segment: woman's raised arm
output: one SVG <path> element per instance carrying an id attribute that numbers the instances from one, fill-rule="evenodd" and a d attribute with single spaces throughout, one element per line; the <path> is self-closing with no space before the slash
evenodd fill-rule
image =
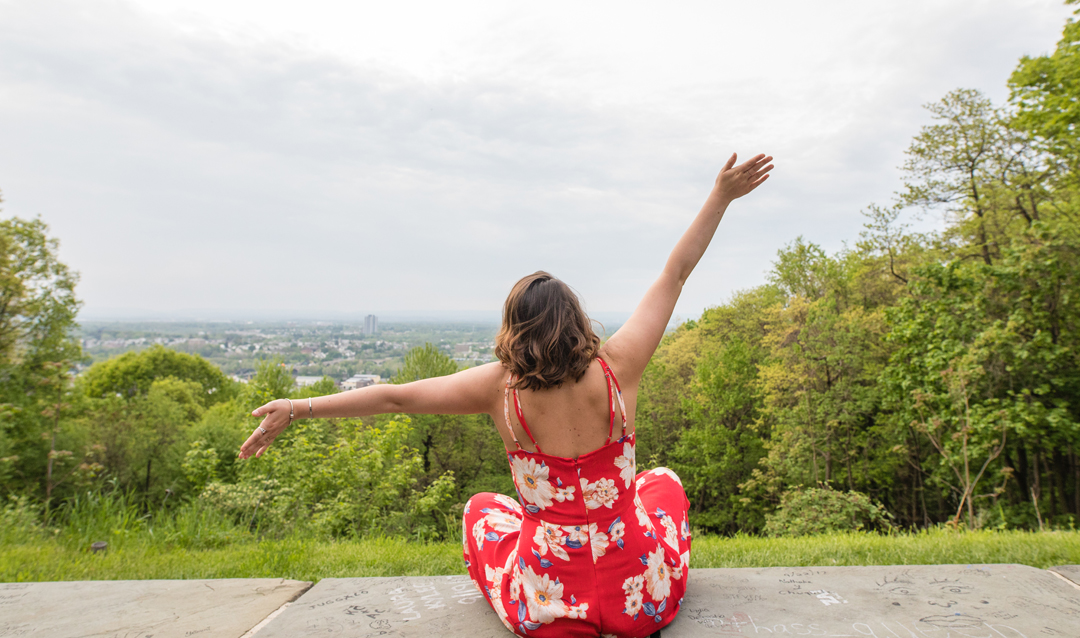
<path id="1" fill-rule="evenodd" d="M 500 363 L 494 362 L 449 375 L 425 379 L 401 385 L 382 384 L 330 395 L 313 398 L 309 407 L 308 399 L 276 400 L 257 408 L 251 415 L 263 418 L 259 426 L 242 446 L 238 456 L 242 459 L 261 455 L 269 446 L 290 424 L 290 406 L 293 411 L 293 420 L 312 417 L 323 418 L 358 417 L 389 413 L 440 414 L 467 414 L 490 413 L 503 397 L 491 389 L 499 387 L 504 371 Z"/>
<path id="2" fill-rule="evenodd" d="M 620 369 L 627 382 L 640 377 L 663 335 L 685 282 L 710 244 L 718 225 L 730 203 L 754 190 L 768 178 L 772 157 L 761 154 L 736 167 L 737 157 L 734 153 L 721 170 L 705 203 L 688 229 L 674 247 L 661 274 L 648 290 L 630 318 L 604 345 L 604 352 Z"/>

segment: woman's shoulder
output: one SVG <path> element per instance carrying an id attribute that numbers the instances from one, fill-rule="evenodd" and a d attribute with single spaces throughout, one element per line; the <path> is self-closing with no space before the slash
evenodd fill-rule
<path id="1" fill-rule="evenodd" d="M 492 384 L 504 385 L 509 373 L 505 365 L 501 362 L 495 361 L 459 371 L 457 374 L 471 376 L 473 381 L 486 385 L 494 385 Z"/>

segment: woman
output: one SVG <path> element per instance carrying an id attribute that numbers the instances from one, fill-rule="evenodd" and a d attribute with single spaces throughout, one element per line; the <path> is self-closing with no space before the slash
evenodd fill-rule
<path id="1" fill-rule="evenodd" d="M 527 636 L 646 636 L 668 624 L 678 612 L 686 585 L 690 545 L 686 497 L 677 476 L 665 467 L 636 474 L 634 412 L 640 379 L 666 328 L 683 285 L 708 246 L 728 205 L 767 180 L 772 158 L 760 154 L 739 167 L 733 154 L 721 171 L 701 211 L 674 248 L 663 271 L 627 322 L 602 346 L 576 297 L 564 283 L 541 271 L 517 282 L 506 302 L 495 351 L 499 361 L 446 376 L 400 385 L 379 385 L 305 401 L 274 400 L 252 412 L 265 419 L 241 448 L 240 457 L 260 456 L 294 418 L 364 416 L 382 413 L 490 414 L 506 448 L 519 500 L 484 492 L 469 500 L 463 515 L 464 555 L 470 576 L 510 631 Z"/>

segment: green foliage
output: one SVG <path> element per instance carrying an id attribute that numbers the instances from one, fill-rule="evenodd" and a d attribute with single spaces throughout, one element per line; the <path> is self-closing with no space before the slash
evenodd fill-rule
<path id="1" fill-rule="evenodd" d="M 220 460 L 216 449 L 209 447 L 204 439 L 198 439 L 192 442 L 190 449 L 186 452 L 182 466 L 182 471 L 195 492 L 202 492 L 207 484 L 217 482 L 218 474 L 218 468 Z"/>
<path id="2" fill-rule="evenodd" d="M 438 415 L 415 414 L 408 415 L 413 431 L 409 444 L 416 447 L 422 460 L 423 482 L 433 484 L 448 473 L 454 477 L 453 498 L 459 503 L 464 503 L 474 492 L 485 491 L 512 493 L 514 489 L 509 474 L 503 443 L 486 415 Z M 459 369 L 456 362 L 433 345 L 429 343 L 406 352 L 402 368 L 391 382 L 399 384 L 456 373 Z"/>
<path id="3" fill-rule="evenodd" d="M 383 534 L 405 534 L 425 538 L 442 536 L 457 526 L 448 527 L 439 513 L 449 507 L 454 485 L 453 473 L 447 473 L 425 488 L 418 485 L 423 469 L 417 450 L 406 445 L 411 432 L 407 421 L 390 421 L 383 427 L 366 427 L 356 420 L 326 421 L 300 421 L 262 457 L 248 462 L 236 484 L 209 483 L 202 492 L 201 499 L 243 521 L 280 533 L 296 528 L 308 528 L 322 536 L 365 536 Z M 194 475 L 208 464 L 198 456 L 210 456 L 199 448 L 193 447 L 189 454 Z"/>
<path id="4" fill-rule="evenodd" d="M 178 352 L 156 344 L 148 349 L 138 352 L 130 352 L 94 365 L 81 376 L 82 386 L 87 396 L 96 398 L 118 395 L 125 398 L 130 398 L 148 393 L 156 382 L 165 377 L 196 384 L 199 388 L 192 395 L 203 408 L 231 398 L 234 391 L 233 382 L 218 369 L 201 357 Z"/>
<path id="5" fill-rule="evenodd" d="M 854 491 L 843 492 L 826 488 L 796 488 L 785 492 L 782 496 L 779 509 L 767 516 L 764 531 L 767 536 L 802 536 L 847 531 L 858 531 L 890 528 L 889 515 L 882 506 L 874 503 L 864 494 Z"/>
<path id="6" fill-rule="evenodd" d="M 48 228 L 40 219 L 26 220 L 15 217 L 0 221 L 0 368 L 9 373 L 14 365 L 75 357 L 79 351 L 69 338 L 80 303 L 75 297 L 74 288 L 79 276 L 57 259 L 58 241 L 47 236 Z"/>
<path id="7" fill-rule="evenodd" d="M 279 357 L 262 360 L 256 364 L 256 372 L 247 388 L 247 400 L 252 410 L 273 400 L 290 396 L 295 387 L 295 381 L 289 368 L 285 366 Z"/>
<path id="8" fill-rule="evenodd" d="M 432 343 L 426 343 L 424 346 L 412 349 L 405 355 L 403 364 L 397 375 L 393 378 L 392 383 L 399 384 L 452 374 L 458 371 L 458 365 L 452 358 L 442 353 Z"/>
<path id="9" fill-rule="evenodd" d="M 39 538 L 42 532 L 41 513 L 35 505 L 25 496 L 10 495 L 7 502 L 0 511 L 0 546 L 29 539 Z"/>
<path id="10" fill-rule="evenodd" d="M 31 495 L 49 502 L 58 486 L 78 483 L 87 474 L 79 469 L 83 454 L 64 422 L 74 407 L 68 380 L 71 367 L 82 357 L 79 345 L 71 336 L 80 303 L 73 292 L 78 276 L 57 259 L 58 241 L 48 236 L 48 228 L 40 219 L 28 221 L 16 217 L 0 221 L 0 475 L 5 491 Z"/>

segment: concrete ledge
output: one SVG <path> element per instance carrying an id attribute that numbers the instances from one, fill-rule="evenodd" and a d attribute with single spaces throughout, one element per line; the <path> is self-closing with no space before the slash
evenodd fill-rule
<path id="1" fill-rule="evenodd" d="M 238 638 L 284 604 L 295 599 L 310 588 L 312 583 L 279 579 L 221 579 L 216 580 L 96 581 L 0 584 L 0 636 L 59 638 L 107 637 L 112 638 L 189 638 L 193 637 Z"/>
<path id="2" fill-rule="evenodd" d="M 1021 565 L 944 565 L 940 566 L 888 566 L 694 570 L 682 612 L 663 634 L 670 637 L 777 635 L 834 636 L 893 638 L 1019 638 L 1041 636 L 1080 636 L 1080 591 L 1048 571 Z"/>
<path id="3" fill-rule="evenodd" d="M 1050 567 L 1049 571 L 1055 573 L 1080 587 L 1080 565 L 1065 565 L 1061 566 Z"/>
<path id="4" fill-rule="evenodd" d="M 1032 638 L 1046 636 L 1080 637 L 1080 566 L 1057 566 L 1051 572 L 1020 565 L 944 565 L 691 570 L 689 588 L 679 617 L 662 633 L 668 638 L 719 636 L 801 636 L 901 638 Z M 348 638 L 370 636 L 500 638 L 509 634 L 466 576 L 326 579 L 309 589 L 310 583 L 279 580 L 127 581 L 0 584 L 0 636 L 147 638 L 210 636 L 218 637 L 287 638 L 313 635 Z"/>
<path id="5" fill-rule="evenodd" d="M 672 638 L 716 636 L 809 636 L 902 638 L 1018 638 L 1042 636 L 1080 637 L 1080 589 L 1051 572 L 1020 565 L 948 565 L 940 566 L 827 567 L 744 569 L 694 569 L 680 615 L 662 634 Z M 433 578 L 328 579 L 321 582 L 258 633 L 256 638 L 281 638 L 311 634 L 348 637 L 387 636 L 466 636 L 470 638 L 493 638 L 509 635 L 465 576 Z"/>
<path id="6" fill-rule="evenodd" d="M 470 638 L 503 638 L 509 634 L 487 602 L 466 575 L 436 577 L 403 577 L 336 579 L 324 579 L 255 634 L 255 638 L 292 638 L 309 635 L 332 636 L 466 636 Z"/>

